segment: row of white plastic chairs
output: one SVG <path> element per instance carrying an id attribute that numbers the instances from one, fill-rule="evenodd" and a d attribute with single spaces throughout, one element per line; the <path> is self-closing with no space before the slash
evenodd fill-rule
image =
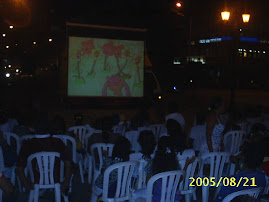
<path id="1" fill-rule="evenodd" d="M 145 188 L 147 189 L 145 198 L 151 202 L 153 185 L 155 181 L 163 177 L 167 177 L 171 175 L 179 177 L 183 176 L 184 180 L 180 182 L 179 190 L 182 195 L 185 195 L 185 202 L 191 201 L 191 197 L 195 200 L 197 199 L 195 187 L 190 186 L 190 177 L 199 177 L 203 178 L 205 175 L 203 174 L 204 160 L 209 159 L 210 168 L 210 172 L 207 177 L 211 179 L 215 178 L 216 181 L 222 177 L 228 176 L 229 160 L 230 154 L 226 152 L 213 152 L 204 155 L 200 158 L 198 157 L 188 166 L 186 171 L 172 171 L 164 173 L 159 174 L 152 177 L 146 185 L 146 174 L 144 170 L 146 163 L 143 159 L 136 159 L 131 157 L 129 164 L 126 162 L 110 166 L 105 172 L 104 177 L 103 198 L 101 199 L 105 202 L 107 198 L 109 173 L 120 165 L 130 165 L 130 162 L 136 162 L 137 169 L 133 168 L 131 175 L 133 177 L 135 176 L 138 180 L 136 188 L 138 189 Z M 134 189 L 128 180 L 121 178 L 129 176 L 124 169 L 119 169 L 118 173 L 124 173 L 122 177 L 118 174 L 118 180 L 115 201 L 120 200 L 130 200 L 134 201 L 138 197 Z M 162 185 L 162 200 L 160 201 L 172 201 L 171 197 L 174 197 L 174 194 L 171 195 L 163 193 L 173 193 L 178 186 L 177 184 L 172 190 L 173 185 L 166 187 Z M 204 202 L 209 201 L 209 186 L 202 186 L 202 201 Z M 92 201 L 96 201 L 99 192 L 97 191 L 93 180 L 92 193 Z M 94 158 L 93 157 L 94 164 L 94 168 L 98 169 L 93 172 L 97 172 L 93 175 L 95 180 L 100 173 L 99 168 L 96 167 L 97 165 Z M 112 155 L 110 153 L 112 145 L 108 144 L 107 146 L 108 150 L 107 155 Z M 117 190 L 122 187 L 128 187 L 131 191 L 125 190 Z M 100 154 L 99 158 L 99 162 L 102 164 L 103 160 Z M 120 185 L 121 182 L 127 182 L 124 186 Z M 105 144 L 99 145 L 99 147 L 103 147 L 105 150 Z M 92 151 L 98 146 L 97 144 L 93 146 Z M 167 179 L 165 181 L 163 178 L 164 185 Z M 182 161 L 178 163 L 182 165 Z M 136 170 L 139 170 L 137 175 Z M 185 166 L 180 166 L 182 168 Z M 168 182 L 169 184 L 173 182 Z M 267 190 L 268 193 L 268 187 Z"/>

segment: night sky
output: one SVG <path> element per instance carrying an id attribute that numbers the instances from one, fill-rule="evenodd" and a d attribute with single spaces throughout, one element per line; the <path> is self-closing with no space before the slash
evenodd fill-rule
<path id="1" fill-rule="evenodd" d="M 235 26 L 236 19 L 242 20 L 240 14 L 245 11 L 251 13 L 251 18 L 248 28 L 248 34 L 260 38 L 269 39 L 269 16 L 267 11 L 269 4 L 268 0 L 205 0 L 188 0 L 181 1 L 184 7 L 180 9 L 175 9 L 175 1 L 169 0 L 118 0 L 114 1 L 102 0 L 41 0 L 0 0 L 0 11 L 1 15 L 0 26 L 1 32 L 7 34 L 7 37 L 0 39 L 0 52 L 9 56 L 23 54 L 28 56 L 30 61 L 33 55 L 38 60 L 42 61 L 51 56 L 59 53 L 61 48 L 66 41 L 64 37 L 66 32 L 65 23 L 67 21 L 91 24 L 114 25 L 119 26 L 147 28 L 148 32 L 146 42 L 146 46 L 149 52 L 149 57 L 157 56 L 161 60 L 152 62 L 156 64 L 166 64 L 173 56 L 183 55 L 183 48 L 188 38 L 195 39 L 221 36 L 223 23 L 220 17 L 220 13 L 226 6 L 232 12 L 231 17 L 231 27 Z M 8 28 L 11 23 L 16 27 L 12 31 Z M 47 43 L 50 37 L 54 39 L 53 44 Z M 10 45 L 10 49 L 6 54 L 5 45 Z M 33 41 L 37 41 L 37 46 L 33 46 Z M 183 13 L 184 16 L 178 15 L 177 12 Z M 14 47 L 16 43 L 18 44 L 15 50 Z M 190 24 L 192 29 L 190 34 Z"/>

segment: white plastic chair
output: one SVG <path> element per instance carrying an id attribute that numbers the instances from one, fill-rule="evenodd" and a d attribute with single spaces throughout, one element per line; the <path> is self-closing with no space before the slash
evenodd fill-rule
<path id="1" fill-rule="evenodd" d="M 224 135 L 224 143 L 225 151 L 231 153 L 231 154 L 235 154 L 239 152 L 240 150 L 240 145 L 241 147 L 245 139 L 246 134 L 245 131 L 230 131 L 225 134 Z"/>
<path id="2" fill-rule="evenodd" d="M 136 153 L 140 151 L 141 149 L 141 147 L 137 141 L 138 138 L 140 133 L 141 132 L 133 130 L 131 131 L 126 132 L 125 136 L 130 142 L 132 146 L 131 150 L 135 152 Z"/>
<path id="3" fill-rule="evenodd" d="M 16 153 L 18 156 L 20 149 L 21 146 L 20 141 L 20 137 L 18 136 L 14 133 L 8 132 L 4 132 L 3 134 L 4 138 L 9 146 L 12 146 L 12 142 L 15 142 L 16 144 Z M 12 170 L 11 178 L 11 182 L 14 186 L 15 185 L 16 175 L 15 168 L 13 172 Z M 17 176 L 18 187 L 20 192 L 22 191 L 22 187 L 20 183 L 19 179 Z"/>
<path id="4" fill-rule="evenodd" d="M 82 144 L 83 149 L 87 149 L 86 147 L 86 143 L 85 139 L 86 139 L 87 128 L 84 126 L 72 126 L 74 127 L 70 127 L 68 130 L 69 132 L 73 132 L 77 137 L 78 135 L 78 137 Z"/>
<path id="5" fill-rule="evenodd" d="M 34 202 L 38 202 L 39 194 L 39 190 L 42 189 L 54 189 L 55 196 L 55 200 L 56 202 L 60 202 L 61 198 L 60 183 L 55 183 L 54 180 L 54 166 L 55 160 L 56 158 L 60 158 L 60 154 L 56 152 L 41 152 L 30 155 L 27 160 L 27 168 L 29 171 L 32 183 L 34 183 L 34 174 L 32 166 L 32 161 L 35 159 L 37 163 L 37 168 L 39 171 L 39 184 L 34 184 L 34 190 L 31 190 L 29 196 L 29 202 L 34 201 Z"/>
<path id="6" fill-rule="evenodd" d="M 234 155 L 237 154 L 240 150 L 240 148 L 243 144 L 246 136 L 246 132 L 244 131 L 230 131 L 225 134 L 224 135 L 224 143 L 225 151 L 231 153 L 229 154 Z M 231 175 L 235 174 L 235 164 L 231 164 L 230 167 L 230 175 Z"/>
<path id="7" fill-rule="evenodd" d="M 202 165 L 202 159 L 198 157 L 190 164 L 189 164 L 187 168 L 185 177 L 181 184 L 181 194 L 184 195 L 185 195 L 185 200 L 186 202 L 190 202 L 191 201 L 191 197 L 193 197 L 194 200 L 197 200 L 196 193 L 196 187 L 189 186 L 191 181 L 190 178 L 193 177 L 195 178 L 199 176 L 199 173 L 201 173 Z M 180 163 L 178 164 L 183 165 L 184 162 L 184 166 L 186 161 L 187 160 L 182 160 L 178 162 Z"/>
<path id="8" fill-rule="evenodd" d="M 155 125 L 151 125 L 150 127 L 152 131 L 155 136 L 157 141 L 158 141 L 162 133 L 164 133 L 165 129 L 165 128 L 164 124 L 153 124 Z"/>
<path id="9" fill-rule="evenodd" d="M 14 133 L 9 132 L 5 132 L 3 133 L 4 139 L 8 142 L 6 143 L 10 146 L 12 145 L 12 141 L 15 141 L 16 143 L 16 153 L 18 154 L 20 150 L 20 137 Z"/>
<path id="10" fill-rule="evenodd" d="M 160 202 L 171 202 L 175 200 L 175 195 L 179 188 L 179 183 L 181 178 L 185 176 L 185 171 L 181 171 L 177 170 L 178 171 L 169 171 L 160 173 L 153 176 L 149 179 L 146 190 L 146 194 L 145 199 L 146 197 L 146 202 L 152 202 L 152 197 L 154 185 L 157 181 L 161 180 L 162 184 L 161 197 Z M 135 200 L 135 198 L 133 196 L 132 201 L 134 202 Z M 132 195 L 135 196 L 135 192 Z"/>
<path id="11" fill-rule="evenodd" d="M 59 138 L 63 141 L 66 146 L 71 145 L 72 149 L 72 161 L 76 164 L 78 164 L 80 173 L 81 181 L 83 184 L 84 182 L 83 170 L 82 161 L 82 155 L 77 153 L 76 148 L 76 142 L 75 138 L 72 137 L 68 135 L 55 135 L 52 137 Z M 61 162 L 61 181 L 63 181 L 64 175 L 64 170 L 63 162 Z"/>
<path id="12" fill-rule="evenodd" d="M 112 153 L 114 146 L 114 144 L 96 143 L 91 146 L 91 154 L 93 169 L 93 179 L 92 183 L 94 183 L 96 179 L 99 175 L 101 173 L 101 169 L 103 165 L 104 159 L 104 158 L 113 156 L 112 155 Z M 91 173 L 89 172 L 88 174 L 90 175 Z M 106 156 L 103 155 L 106 154 Z M 96 163 L 99 162 L 99 164 Z M 98 158 L 98 162 L 97 160 Z"/>
<path id="13" fill-rule="evenodd" d="M 86 144 L 86 158 L 84 160 L 84 171 L 87 172 L 88 172 L 88 183 L 91 184 L 92 178 L 92 169 L 93 165 L 92 161 L 93 163 L 92 156 L 89 154 L 88 149 L 88 143 L 89 139 L 92 135 L 92 134 L 96 133 L 100 133 L 101 135 L 102 131 L 103 130 L 97 130 L 92 128 L 92 130 L 86 134 L 86 140 L 85 138 Z"/>
<path id="14" fill-rule="evenodd" d="M 228 195 L 224 198 L 222 202 L 228 202 L 232 201 L 235 197 L 245 195 L 247 195 L 256 199 L 257 198 L 258 198 L 260 191 L 261 193 L 261 188 L 254 188 L 252 189 L 248 189 L 235 192 Z"/>
<path id="15" fill-rule="evenodd" d="M 224 167 L 226 164 L 228 168 L 229 163 L 230 153 L 226 152 L 210 152 L 201 156 L 201 158 L 203 161 L 204 162 L 205 160 L 209 159 L 210 165 L 210 172 L 209 176 L 206 176 L 210 179 L 215 178 L 215 181 L 217 181 L 221 178 L 220 177 L 224 176 L 223 169 L 224 171 Z M 202 192 L 203 202 L 207 202 L 209 198 L 209 186 L 202 186 Z M 204 177 L 203 173 L 203 169 L 202 167 L 200 177 Z M 203 168 L 205 164 L 203 162 L 203 166 Z"/>
<path id="16" fill-rule="evenodd" d="M 104 175 L 103 186 L 102 201 L 107 202 L 125 201 L 131 199 L 131 181 L 135 167 L 139 166 L 138 165 L 138 162 L 134 161 L 126 161 L 128 162 L 123 162 L 114 164 L 109 167 L 105 170 Z M 109 187 L 108 188 L 109 182 L 110 174 L 116 171 L 117 173 L 117 185 L 115 195 L 112 199 L 108 197 L 108 193 Z M 95 185 L 93 186 L 91 202 L 92 201 L 96 201 L 97 198 Z"/>
<path id="17" fill-rule="evenodd" d="M 136 180 L 137 178 L 137 189 L 141 189 L 146 187 L 146 181 L 147 173 L 145 171 L 145 167 L 147 163 L 142 157 L 143 157 L 143 154 L 141 153 L 133 153 L 129 155 L 130 159 L 130 161 L 135 161 L 139 162 L 138 168 L 136 168 L 133 175 Z M 135 179 L 132 188 L 134 188 L 136 183 L 136 181 Z"/>
<path id="18" fill-rule="evenodd" d="M 112 133 L 117 133 L 123 135 L 124 137 L 126 129 L 126 124 L 123 122 L 119 122 L 118 125 L 113 126 L 112 131 L 114 132 Z"/>

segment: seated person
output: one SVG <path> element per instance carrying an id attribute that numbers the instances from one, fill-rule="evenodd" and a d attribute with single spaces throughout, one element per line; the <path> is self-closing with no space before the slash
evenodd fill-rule
<path id="1" fill-rule="evenodd" d="M 27 160 L 30 155 L 36 153 L 44 151 L 49 152 L 56 152 L 60 153 L 60 159 L 56 159 L 55 163 L 54 174 L 55 183 L 60 183 L 60 160 L 64 161 L 65 170 L 64 175 L 65 173 L 65 178 L 63 182 L 61 182 L 61 187 L 62 191 L 66 191 L 69 187 L 69 183 L 72 172 L 71 173 L 72 167 L 72 158 L 70 153 L 65 145 L 60 138 L 53 138 L 50 134 L 45 135 L 38 135 L 34 138 L 23 141 L 17 160 L 16 167 L 17 165 L 17 172 L 23 186 L 28 190 L 33 189 L 33 185 L 27 179 L 25 175 L 24 170 L 27 165 Z M 38 171 L 33 168 L 35 177 L 35 183 L 38 183 Z M 44 132 L 39 131 L 39 134 L 45 134 L 45 130 Z"/>
<path id="2" fill-rule="evenodd" d="M 11 197 L 12 193 L 14 192 L 14 188 L 10 181 L 11 180 L 8 180 L 0 171 L 0 188 L 3 192 L 4 194 L 4 198 L 8 198 Z M 1 201 L 3 200 L 1 199 L 0 199 Z"/>
<path id="3" fill-rule="evenodd" d="M 142 159 L 146 161 L 144 170 L 147 175 L 147 180 L 151 177 L 152 173 L 152 160 L 154 155 L 153 154 L 154 151 L 156 146 L 156 139 L 152 131 L 148 130 L 145 130 L 141 131 L 137 140 L 141 148 L 141 152 L 137 153 L 130 154 L 130 160 L 134 160 L 138 161 Z M 138 176 L 138 171 L 136 170 L 135 169 L 134 176 Z"/>
<path id="4" fill-rule="evenodd" d="M 175 103 L 170 103 L 168 106 L 168 115 L 166 115 L 165 119 L 166 123 L 168 119 L 173 119 L 177 121 L 181 126 L 184 131 L 185 125 L 185 120 L 181 113 L 178 112 L 178 105 Z"/>
<path id="5" fill-rule="evenodd" d="M 243 166 L 242 171 L 239 172 L 239 173 L 229 177 L 229 178 L 233 177 L 236 179 L 234 183 L 238 183 L 241 177 L 245 177 L 250 180 L 246 184 L 246 179 L 243 179 L 239 186 L 223 186 L 217 196 L 215 200 L 216 202 L 218 201 L 222 201 L 227 195 L 237 191 L 253 188 L 254 187 L 249 185 L 251 185 L 255 182 L 255 188 L 258 187 L 264 188 L 266 185 L 265 175 L 263 171 L 259 169 L 263 161 L 264 155 L 263 147 L 258 143 L 249 143 L 244 149 L 242 154 L 243 156 Z M 252 180 L 251 181 L 251 177 L 255 179 L 255 181 Z M 245 185 L 243 184 L 247 185 L 249 186 L 243 186 Z"/>
<path id="6" fill-rule="evenodd" d="M 142 154 L 142 158 L 147 161 L 147 164 L 145 168 L 147 172 L 147 174 L 151 174 L 152 172 L 152 161 L 153 153 L 155 149 L 156 145 L 156 139 L 152 131 L 148 130 L 143 130 L 145 131 L 141 131 L 139 135 L 138 140 L 137 140 L 141 147 L 141 151 L 140 153 Z"/>
<path id="7" fill-rule="evenodd" d="M 168 119 L 166 124 L 167 130 L 167 135 L 171 137 L 172 142 L 174 146 L 174 148 L 177 154 L 178 161 L 184 160 L 188 158 L 191 158 L 195 156 L 195 154 L 194 150 L 190 149 L 187 148 L 186 137 L 186 136 L 181 126 L 178 122 L 173 119 Z"/>
<path id="8" fill-rule="evenodd" d="M 189 139 L 188 139 L 190 147 L 198 154 L 200 146 L 200 138 L 203 134 L 205 137 L 206 131 L 205 115 L 203 114 L 197 114 L 196 121 L 196 125 L 192 127 L 190 132 Z"/>
<path id="9" fill-rule="evenodd" d="M 129 161 L 129 156 L 131 152 L 131 144 L 128 139 L 123 136 L 119 136 L 114 146 L 112 154 L 112 157 L 108 157 L 104 160 L 102 170 L 101 168 L 101 173 L 97 178 L 95 182 L 96 187 L 100 195 L 102 194 L 103 185 L 104 173 L 107 168 L 112 165 L 116 163 L 122 162 Z M 114 197 L 117 185 L 117 171 L 115 170 L 110 174 L 109 185 L 109 191 L 108 196 L 110 197 Z"/>
<path id="10" fill-rule="evenodd" d="M 152 169 L 153 175 L 163 172 L 175 170 L 179 170 L 179 163 L 177 157 L 177 153 L 174 146 L 172 137 L 167 136 L 163 136 L 165 137 L 161 137 L 159 141 L 157 150 L 154 157 L 152 165 Z M 161 197 L 162 182 L 163 181 L 159 180 L 153 185 L 152 201 L 155 202 L 160 201 Z M 146 188 L 144 188 L 134 192 L 134 199 L 137 199 L 141 197 L 145 197 L 146 195 Z M 183 169 L 184 170 L 186 170 L 189 164 L 193 162 L 196 158 L 186 159 L 186 163 Z M 178 192 L 175 197 L 182 198 Z"/>

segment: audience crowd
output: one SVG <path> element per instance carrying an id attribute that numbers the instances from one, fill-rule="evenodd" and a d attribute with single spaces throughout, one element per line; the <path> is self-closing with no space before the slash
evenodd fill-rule
<path id="1" fill-rule="evenodd" d="M 206 112 L 197 112 L 191 128 L 187 127 L 185 118 L 179 111 L 176 103 L 169 103 L 167 113 L 162 123 L 150 123 L 144 108 L 131 120 L 124 120 L 123 116 L 105 117 L 94 124 L 84 123 L 82 115 L 77 116 L 75 126 L 81 126 L 85 132 L 83 137 L 75 130 L 71 130 L 66 125 L 64 118 L 59 116 L 50 117 L 45 113 L 37 113 L 33 115 L 23 111 L 15 113 L 2 108 L 0 112 L 0 148 L 2 152 L 0 159 L 2 166 L 0 173 L 0 188 L 3 192 L 3 200 L 12 201 L 12 193 L 20 191 L 20 185 L 27 191 L 34 190 L 34 184 L 39 184 L 40 172 L 37 167 L 37 162 L 33 161 L 31 165 L 34 173 L 34 182 L 30 181 L 26 171 L 29 165 L 26 160 L 33 154 L 40 152 L 56 152 L 61 155 L 55 160 L 54 173 L 54 183 L 61 183 L 61 193 L 66 196 L 72 194 L 73 177 L 78 171 L 78 161 L 75 162 L 72 147 L 56 135 L 66 135 L 74 138 L 77 158 L 83 161 L 83 175 L 90 175 L 96 170 L 93 166 L 91 156 L 95 155 L 98 162 L 102 167 L 97 177 L 89 177 L 91 183 L 98 195 L 97 200 L 102 201 L 103 186 L 108 186 L 108 196 L 114 198 L 118 184 L 118 171 L 113 171 L 110 175 L 108 185 L 103 184 L 105 171 L 111 165 L 132 160 L 143 162 L 143 172 L 146 176 L 145 185 L 152 176 L 160 173 L 177 170 L 181 170 L 187 173 L 191 165 L 197 160 L 208 154 L 229 152 L 229 161 L 225 162 L 221 177 L 234 178 L 236 184 L 242 179 L 248 179 L 237 186 L 223 185 L 216 189 L 210 189 L 208 201 L 221 201 L 227 196 L 232 193 L 257 187 L 261 188 L 258 199 L 267 201 L 269 172 L 269 117 L 264 108 L 260 106 L 244 109 L 234 106 L 229 108 L 220 96 L 212 99 Z M 134 171 L 131 185 L 132 197 L 136 200 L 142 197 L 146 197 L 147 191 L 147 185 L 137 188 L 140 169 Z M 210 177 L 212 161 L 208 158 L 203 160 L 193 177 Z M 91 153 L 91 147 L 99 143 L 114 144 L 111 156 L 107 151 L 103 150 L 101 154 L 105 160 L 101 163 L 99 153 Z M 163 180 L 157 180 L 152 191 L 152 201 L 161 201 L 163 185 Z M 185 196 L 181 190 L 182 186 L 178 186 L 173 201 L 185 201 Z M 227 134 L 233 131 L 244 133 L 239 142 L 232 138 L 226 138 Z M 198 200 L 204 200 L 201 187 L 197 186 L 195 190 Z M 249 200 L 252 196 L 237 196 L 233 201 Z M 9 134 L 15 134 L 18 142 L 8 140 Z M 231 147 L 238 147 L 238 151 L 231 153 Z M 62 167 L 64 165 L 64 174 L 61 178 Z M 179 184 L 183 183 L 186 179 L 181 178 Z M 131 131 L 136 131 L 131 135 L 126 135 Z M 19 177 L 14 179 L 14 174 Z M 19 151 L 16 150 L 19 143 Z"/>

